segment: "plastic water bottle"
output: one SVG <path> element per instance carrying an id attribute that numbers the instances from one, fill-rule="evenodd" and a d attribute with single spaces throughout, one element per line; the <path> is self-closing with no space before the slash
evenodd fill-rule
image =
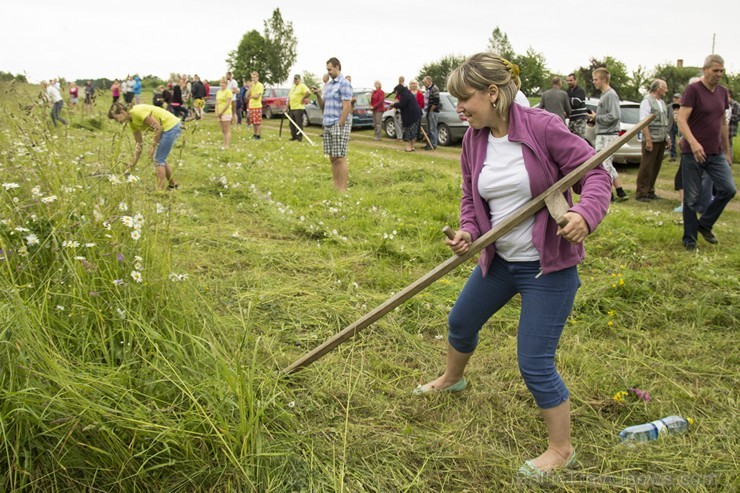
<path id="1" fill-rule="evenodd" d="M 669 416 L 660 420 L 628 427 L 621 431 L 619 435 L 623 442 L 628 441 L 644 442 L 653 440 L 657 440 L 660 435 L 682 433 L 688 430 L 690 424 L 692 424 L 692 420 L 677 416 Z"/>

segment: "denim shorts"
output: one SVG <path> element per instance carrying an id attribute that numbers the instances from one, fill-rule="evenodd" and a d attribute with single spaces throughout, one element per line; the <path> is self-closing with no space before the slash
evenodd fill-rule
<path id="1" fill-rule="evenodd" d="M 155 166 L 166 166 L 166 160 L 175 142 L 180 135 L 182 131 L 180 122 L 178 122 L 176 126 L 169 130 L 164 132 L 161 137 L 155 153 Z"/>

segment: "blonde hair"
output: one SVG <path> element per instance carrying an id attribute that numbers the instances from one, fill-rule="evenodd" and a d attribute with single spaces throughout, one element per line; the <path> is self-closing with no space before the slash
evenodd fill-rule
<path id="1" fill-rule="evenodd" d="M 494 110 L 500 118 L 507 119 L 509 107 L 514 101 L 521 84 L 518 67 L 499 55 L 491 52 L 483 52 L 471 56 L 451 73 L 447 80 L 447 90 L 456 98 L 464 100 L 469 99 L 475 91 L 490 92 L 490 85 L 496 85 L 499 90 L 498 102 Z"/>
<path id="2" fill-rule="evenodd" d="M 610 77 L 611 77 L 610 73 L 606 68 L 602 67 L 598 68 L 597 68 L 592 72 L 592 76 L 598 74 L 599 78 L 605 80 L 608 84 L 610 81 Z"/>

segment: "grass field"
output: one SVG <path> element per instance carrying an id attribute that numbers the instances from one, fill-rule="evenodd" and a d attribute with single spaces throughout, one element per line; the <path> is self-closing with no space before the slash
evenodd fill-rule
<path id="1" fill-rule="evenodd" d="M 545 449 L 544 425 L 516 367 L 516 299 L 487 324 L 468 371 L 469 389 L 457 395 L 412 397 L 411 390 L 443 370 L 447 313 L 475 263 L 464 265 L 302 372 L 286 378 L 280 370 L 451 256 L 440 227 L 457 224 L 460 191 L 459 146 L 409 155 L 394 141 L 373 142 L 369 131 L 353 132 L 349 150 L 350 190 L 337 195 L 315 126 L 306 130 L 319 145 L 290 142 L 287 126 L 278 137 L 279 121 L 266 121 L 262 141 L 250 141 L 251 130 L 236 128 L 230 151 L 220 151 L 221 136 L 213 115 L 189 125 L 170 156 L 181 189 L 157 193 L 152 169 L 143 159 L 132 178 L 121 174 L 134 149 L 131 132 L 104 117 L 105 105 L 100 100 L 95 118 L 70 115 L 71 126 L 53 128 L 46 108 L 32 102 L 35 88 L 0 84 L 0 290 L 0 491 L 213 492 L 405 492 L 592 491 L 729 492 L 738 490 L 738 337 L 740 270 L 740 206 L 735 198 L 714 229 L 721 242 L 716 247 L 700 240 L 698 251 L 687 253 L 681 245 L 682 226 L 672 181 L 677 165 L 666 160 L 658 182 L 660 201 L 616 203 L 598 230 L 586 242 L 587 258 L 580 268 L 582 285 L 559 348 L 558 367 L 571 391 L 574 442 L 579 454 L 578 466 L 538 483 L 517 478 L 518 466 Z M 618 443 L 621 428 L 674 414 L 696 420 L 688 433 L 633 447 Z M 612 398 L 633 386 L 650 392 L 651 401 Z M 619 168 L 632 197 L 637 167 Z"/>

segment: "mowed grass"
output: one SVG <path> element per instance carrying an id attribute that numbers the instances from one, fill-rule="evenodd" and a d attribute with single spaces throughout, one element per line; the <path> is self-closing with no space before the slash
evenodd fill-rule
<path id="1" fill-rule="evenodd" d="M 0 491 L 476 492 L 481 491 L 735 491 L 738 487 L 738 295 L 740 264 L 740 214 L 736 198 L 715 226 L 719 246 L 700 242 L 697 252 L 684 251 L 673 181 L 676 165 L 665 161 L 657 193 L 665 199 L 645 204 L 632 200 L 614 205 L 598 230 L 586 240 L 587 258 L 580 268 L 582 285 L 560 345 L 557 365 L 571 391 L 574 441 L 579 455 L 578 466 L 539 483 L 520 479 L 515 470 L 546 447 L 544 424 L 516 369 L 516 329 L 519 310 L 516 298 L 487 324 L 468 370 L 469 389 L 457 395 L 411 397 L 411 389 L 441 373 L 445 355 L 446 315 L 475 263 L 464 265 L 312 365 L 292 376 L 280 375 L 283 368 L 451 256 L 440 230 L 445 223 L 456 227 L 460 194 L 459 147 L 409 155 L 394 141 L 373 142 L 368 131 L 353 132 L 349 155 L 351 188 L 337 195 L 316 128 L 306 129 L 316 144 L 288 142 L 287 124 L 279 137 L 279 121 L 266 121 L 262 141 L 250 141 L 251 130 L 236 128 L 230 151 L 220 151 L 221 135 L 212 114 L 189 125 L 170 156 L 181 188 L 173 193 L 155 192 L 152 168 L 142 159 L 133 179 L 121 175 L 134 147 L 130 131 L 104 118 L 105 104 L 99 101 L 95 118 L 72 115 L 70 127 L 52 128 L 46 107 L 32 104 L 37 87 L 2 85 L 0 89 L 0 239 L 2 243 L 0 325 Z M 673 414 L 694 418 L 690 432 L 631 448 L 618 443 L 621 428 Z M 650 392 L 652 400 L 616 402 L 611 397 L 633 386 Z M 637 167 L 622 167 L 623 179 L 632 192 Z"/>

